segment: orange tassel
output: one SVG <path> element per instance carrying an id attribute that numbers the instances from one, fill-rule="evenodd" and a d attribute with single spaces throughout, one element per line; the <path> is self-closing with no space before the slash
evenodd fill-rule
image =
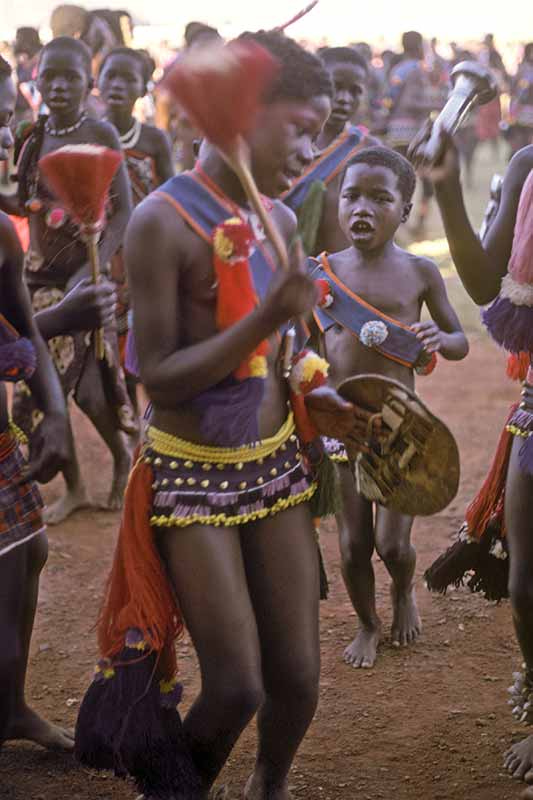
<path id="1" fill-rule="evenodd" d="M 130 475 L 125 497 L 121 525 L 112 568 L 107 583 L 104 601 L 98 620 L 98 639 L 101 655 L 106 658 L 114 658 L 123 649 L 126 635 L 130 628 L 140 629 L 149 648 L 160 653 L 159 672 L 167 681 L 175 674 L 177 666 L 174 643 L 183 630 L 183 621 L 175 600 L 168 577 L 155 546 L 153 531 L 149 523 L 152 495 L 153 474 L 151 468 L 141 460 L 137 462 Z"/>
<path id="2" fill-rule="evenodd" d="M 510 354 L 508 357 L 506 373 L 509 378 L 515 381 L 525 381 L 530 364 L 531 358 L 529 352 L 521 352 L 518 354 Z"/>
<path id="3" fill-rule="evenodd" d="M 495 455 L 489 472 L 480 490 L 468 507 L 465 516 L 469 535 L 479 541 L 482 537 L 491 519 L 496 516 L 501 516 L 502 524 L 502 536 L 505 535 L 503 512 L 504 497 L 507 473 L 513 438 L 512 434 L 507 431 L 507 424 L 518 407 L 518 404 L 513 404 L 505 426 L 500 437 Z"/>

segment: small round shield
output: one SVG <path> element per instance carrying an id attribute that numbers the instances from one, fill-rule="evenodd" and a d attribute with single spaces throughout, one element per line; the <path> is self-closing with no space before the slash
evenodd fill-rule
<path id="1" fill-rule="evenodd" d="M 358 490 L 363 496 L 384 506 L 411 516 L 428 516 L 443 510 L 456 495 L 459 483 L 460 467 L 458 448 L 453 436 L 443 422 L 433 415 L 416 394 L 399 382 L 379 375 L 363 374 L 343 381 L 338 388 L 339 394 L 345 399 L 375 414 L 381 422 L 379 437 L 369 432 L 368 453 L 361 453 L 354 441 L 346 440 L 345 444 L 348 455 L 354 467 Z"/>

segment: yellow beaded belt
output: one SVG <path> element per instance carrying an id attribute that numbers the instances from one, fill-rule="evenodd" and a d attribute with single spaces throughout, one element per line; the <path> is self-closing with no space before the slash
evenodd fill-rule
<path id="1" fill-rule="evenodd" d="M 292 411 L 284 423 L 275 435 L 259 442 L 255 445 L 247 445 L 237 448 L 224 448 L 192 443 L 165 432 L 153 426 L 148 426 L 146 446 L 155 452 L 165 456 L 182 460 L 203 461 L 211 463 L 230 464 L 251 462 L 268 457 L 281 447 L 287 440 L 296 441 L 295 427 Z"/>

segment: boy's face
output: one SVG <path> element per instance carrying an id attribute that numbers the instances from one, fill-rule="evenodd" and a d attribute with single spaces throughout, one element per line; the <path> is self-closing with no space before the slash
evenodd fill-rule
<path id="1" fill-rule="evenodd" d="M 327 68 L 334 87 L 334 94 L 329 122 L 342 127 L 353 117 L 359 106 L 366 81 L 366 73 L 360 66 L 347 62 L 329 64 Z"/>
<path id="2" fill-rule="evenodd" d="M 82 55 L 67 48 L 56 49 L 46 50 L 42 55 L 38 72 L 37 85 L 44 101 L 54 115 L 65 117 L 77 112 L 81 109 L 90 89 L 90 78 Z"/>
<path id="3" fill-rule="evenodd" d="M 361 163 L 349 167 L 344 178 L 339 201 L 339 220 L 342 231 L 355 248 L 362 251 L 371 251 L 380 248 L 392 239 L 401 222 L 406 221 L 412 205 L 404 200 L 398 186 L 398 178 L 389 168 Z"/>
<path id="4" fill-rule="evenodd" d="M 325 94 L 306 100 L 280 100 L 269 104 L 260 111 L 254 130 L 247 138 L 250 148 L 252 171 L 260 191 L 267 196 L 276 197 L 290 189 L 293 181 L 300 176 L 308 165 L 313 161 L 314 155 L 313 143 L 320 132 L 330 112 L 331 106 L 330 99 Z"/>
<path id="5" fill-rule="evenodd" d="M 132 109 L 137 99 L 145 94 L 145 86 L 141 66 L 136 58 L 123 54 L 109 56 L 105 63 L 99 77 L 98 85 L 102 99 L 107 106 L 113 109 Z"/>
<path id="6" fill-rule="evenodd" d="M 6 161 L 9 156 L 9 151 L 13 144 L 13 138 L 10 126 L 14 111 L 16 99 L 16 92 L 14 83 L 11 78 L 0 79 L 0 161 Z"/>

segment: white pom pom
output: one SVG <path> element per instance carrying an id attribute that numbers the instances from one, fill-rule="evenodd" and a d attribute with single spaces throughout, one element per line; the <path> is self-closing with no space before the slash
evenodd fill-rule
<path id="1" fill-rule="evenodd" d="M 361 329 L 359 337 L 362 344 L 370 348 L 379 346 L 388 338 L 388 329 L 385 323 L 379 320 L 371 320 L 364 324 Z"/>

